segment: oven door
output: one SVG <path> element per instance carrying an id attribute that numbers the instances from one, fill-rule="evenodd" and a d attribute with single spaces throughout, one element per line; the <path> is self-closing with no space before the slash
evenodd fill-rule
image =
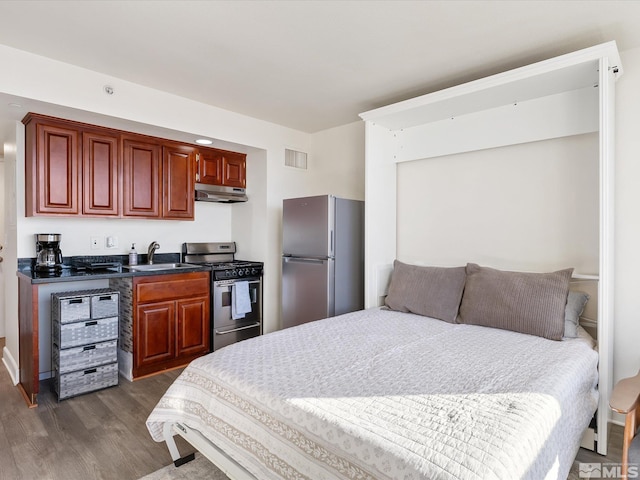
<path id="1" fill-rule="evenodd" d="M 232 343 L 262 334 L 261 301 L 261 279 L 247 279 L 248 284 L 249 302 L 251 311 L 244 314 L 242 318 L 232 319 L 232 303 L 234 299 L 234 286 L 241 281 L 235 280 L 223 280 L 214 282 L 213 295 L 213 314 L 212 343 L 214 351 Z"/>

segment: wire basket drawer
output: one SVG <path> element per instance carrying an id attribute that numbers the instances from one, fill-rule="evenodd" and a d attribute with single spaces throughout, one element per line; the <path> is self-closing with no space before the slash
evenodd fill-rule
<path id="1" fill-rule="evenodd" d="M 53 354 L 54 368 L 61 374 L 63 374 L 92 367 L 117 362 L 117 340 L 114 340 L 60 350 L 57 346 L 54 345 Z"/>
<path id="2" fill-rule="evenodd" d="M 106 365 L 100 366 L 74 372 L 63 374 L 56 372 L 56 377 L 55 388 L 59 400 L 108 387 L 118 385 L 118 367 L 117 363 L 113 363 Z"/>
<path id="3" fill-rule="evenodd" d="M 53 297 L 53 307 L 54 317 L 59 317 L 59 321 L 63 324 L 91 318 L 91 312 L 90 297 L 62 298 Z"/>
<path id="4" fill-rule="evenodd" d="M 91 297 L 91 318 L 95 319 L 118 316 L 118 302 L 119 296 L 117 292 L 104 293 L 106 294 L 95 295 Z"/>
<path id="5" fill-rule="evenodd" d="M 118 317 L 110 317 L 112 318 L 94 319 L 61 325 L 55 321 L 52 326 L 54 338 L 54 343 L 58 345 L 61 349 L 68 348 L 110 340 L 117 339 L 119 334 L 118 329 Z"/>

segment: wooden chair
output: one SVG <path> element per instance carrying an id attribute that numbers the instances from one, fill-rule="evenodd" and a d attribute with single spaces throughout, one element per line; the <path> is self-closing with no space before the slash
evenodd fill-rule
<path id="1" fill-rule="evenodd" d="M 622 466 L 622 479 L 628 479 L 628 465 L 634 465 L 637 469 L 640 462 L 640 434 L 637 434 L 640 423 L 640 371 L 636 376 L 620 380 L 614 387 L 610 400 L 610 407 L 615 411 L 626 416 L 623 437 Z"/>

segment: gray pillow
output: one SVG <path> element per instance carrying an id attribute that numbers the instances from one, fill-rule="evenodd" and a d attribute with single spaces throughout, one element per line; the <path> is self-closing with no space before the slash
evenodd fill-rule
<path id="1" fill-rule="evenodd" d="M 451 323 L 455 323 L 461 298 L 465 283 L 465 267 L 455 267 L 451 268 L 439 267 L 428 267 L 409 265 L 395 260 L 391 281 L 385 303 L 388 308 L 405 313 L 409 312 L 442 320 Z"/>
<path id="2" fill-rule="evenodd" d="M 531 273 L 502 271 L 469 263 L 466 268 L 467 279 L 460 307 L 460 323 L 485 326 L 509 330 L 543 337 L 554 340 L 561 340 L 564 332 L 565 309 L 572 272 L 572 268 L 550 273 Z"/>
<path id="3" fill-rule="evenodd" d="M 564 337 L 571 338 L 576 338 L 578 335 L 577 328 L 579 324 L 579 318 L 583 311 L 588 300 L 589 300 L 590 296 L 583 292 L 573 291 L 569 291 L 565 311 Z"/>

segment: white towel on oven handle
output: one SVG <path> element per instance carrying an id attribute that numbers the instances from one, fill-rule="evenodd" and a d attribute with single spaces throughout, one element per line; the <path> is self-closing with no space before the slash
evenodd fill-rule
<path id="1" fill-rule="evenodd" d="M 245 281 L 238 281 L 233 283 L 232 288 L 232 318 L 233 320 L 244 318 L 247 313 L 251 312 L 251 301 L 249 293 L 249 282 Z"/>

